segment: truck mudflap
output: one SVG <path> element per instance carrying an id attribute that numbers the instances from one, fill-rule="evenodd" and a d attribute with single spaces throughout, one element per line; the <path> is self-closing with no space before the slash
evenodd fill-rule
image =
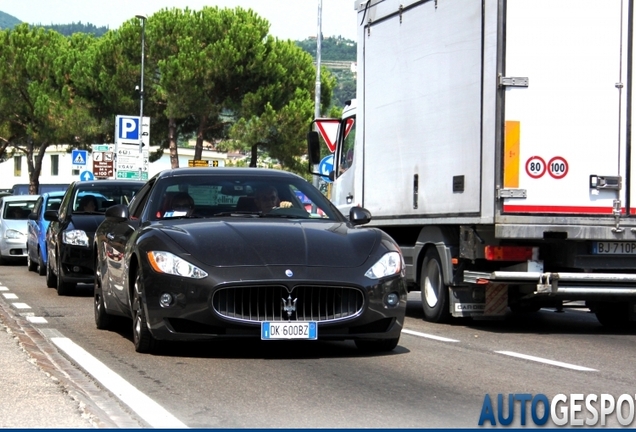
<path id="1" fill-rule="evenodd" d="M 520 272 L 498 271 L 489 273 L 470 271 L 464 271 L 464 282 L 479 285 L 490 284 L 496 282 L 504 284 L 537 284 L 533 295 L 540 295 L 557 296 L 573 300 L 578 299 L 586 299 L 600 296 L 627 297 L 636 296 L 636 274 L 600 273 L 538 272 Z"/>

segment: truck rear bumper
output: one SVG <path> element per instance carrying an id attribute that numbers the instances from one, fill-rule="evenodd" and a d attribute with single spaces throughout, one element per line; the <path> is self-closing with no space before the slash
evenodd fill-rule
<path id="1" fill-rule="evenodd" d="M 502 283 L 513 284 L 536 285 L 535 295 L 583 296 L 588 297 L 605 295 L 618 296 L 636 296 L 636 274 L 600 273 L 537 272 L 520 272 L 496 271 L 489 273 L 470 271 L 464 271 L 464 282 L 474 284 Z"/>

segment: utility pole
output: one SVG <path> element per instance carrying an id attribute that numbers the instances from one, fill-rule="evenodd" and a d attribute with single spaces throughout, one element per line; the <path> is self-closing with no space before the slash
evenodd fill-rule
<path id="1" fill-rule="evenodd" d="M 322 0 L 318 0 L 317 38 L 316 61 L 316 71 L 315 94 L 315 119 L 320 118 L 321 114 L 320 110 L 321 88 L 321 48 L 322 32 L 321 28 L 322 14 Z M 313 185 L 319 188 L 320 180 L 318 175 L 314 175 L 313 180 Z M 314 172 L 318 172 L 318 166 L 314 164 Z M 314 123 L 314 130 L 316 127 Z"/>

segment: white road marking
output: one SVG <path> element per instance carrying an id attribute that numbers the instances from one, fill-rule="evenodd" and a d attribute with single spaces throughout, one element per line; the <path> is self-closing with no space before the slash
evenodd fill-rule
<path id="1" fill-rule="evenodd" d="M 0 291 L 6 291 L 10 290 L 8 288 L 4 286 L 0 286 Z"/>
<path id="2" fill-rule="evenodd" d="M 523 354 L 507 351 L 494 351 L 496 352 L 505 355 L 537 362 L 548 364 L 559 367 L 581 371 L 596 371 L 598 370 L 582 366 L 556 361 L 538 357 Z"/>
<path id="3" fill-rule="evenodd" d="M 25 303 L 12 303 L 13 306 L 18 309 L 31 309 L 31 307 Z"/>
<path id="4" fill-rule="evenodd" d="M 18 299 L 18 296 L 16 294 L 12 293 L 2 293 L 3 297 L 7 299 Z"/>
<path id="5" fill-rule="evenodd" d="M 432 339 L 444 342 L 461 342 L 458 340 L 456 340 L 439 336 L 423 333 L 410 330 L 406 329 L 402 329 L 402 333 L 406 333 L 412 335 L 425 338 Z"/>
<path id="6" fill-rule="evenodd" d="M 49 322 L 44 318 L 42 317 L 31 316 L 27 316 L 26 318 L 29 322 L 37 324 L 44 324 Z"/>
<path id="7" fill-rule="evenodd" d="M 105 365 L 82 348 L 66 337 L 51 337 L 50 340 L 61 349 L 65 352 L 85 370 L 96 379 L 104 386 L 154 428 L 188 428 L 185 424 L 180 421 L 161 406 L 136 388 L 110 369 Z"/>

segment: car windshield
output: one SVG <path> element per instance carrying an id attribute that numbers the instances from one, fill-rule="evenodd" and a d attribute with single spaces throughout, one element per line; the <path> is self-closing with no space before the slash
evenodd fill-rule
<path id="1" fill-rule="evenodd" d="M 36 200 L 30 201 L 18 201 L 6 202 L 4 207 L 3 218 L 7 220 L 26 220 L 34 207 Z"/>
<path id="2" fill-rule="evenodd" d="M 152 219 L 181 218 L 188 217 L 199 218 L 222 217 L 259 217 L 344 220 L 338 211 L 317 188 L 301 178 L 283 176 L 267 178 L 252 176 L 219 176 L 194 175 L 163 178 L 156 186 L 150 204 L 150 214 Z"/>
<path id="3" fill-rule="evenodd" d="M 75 192 L 73 199 L 73 213 L 96 213 L 103 214 L 107 208 L 116 204 L 124 204 L 128 205 L 140 187 L 137 185 L 128 187 L 120 185 L 115 186 L 111 185 L 101 185 L 97 186 L 93 185 L 90 187 L 85 188 L 79 187 Z"/>

